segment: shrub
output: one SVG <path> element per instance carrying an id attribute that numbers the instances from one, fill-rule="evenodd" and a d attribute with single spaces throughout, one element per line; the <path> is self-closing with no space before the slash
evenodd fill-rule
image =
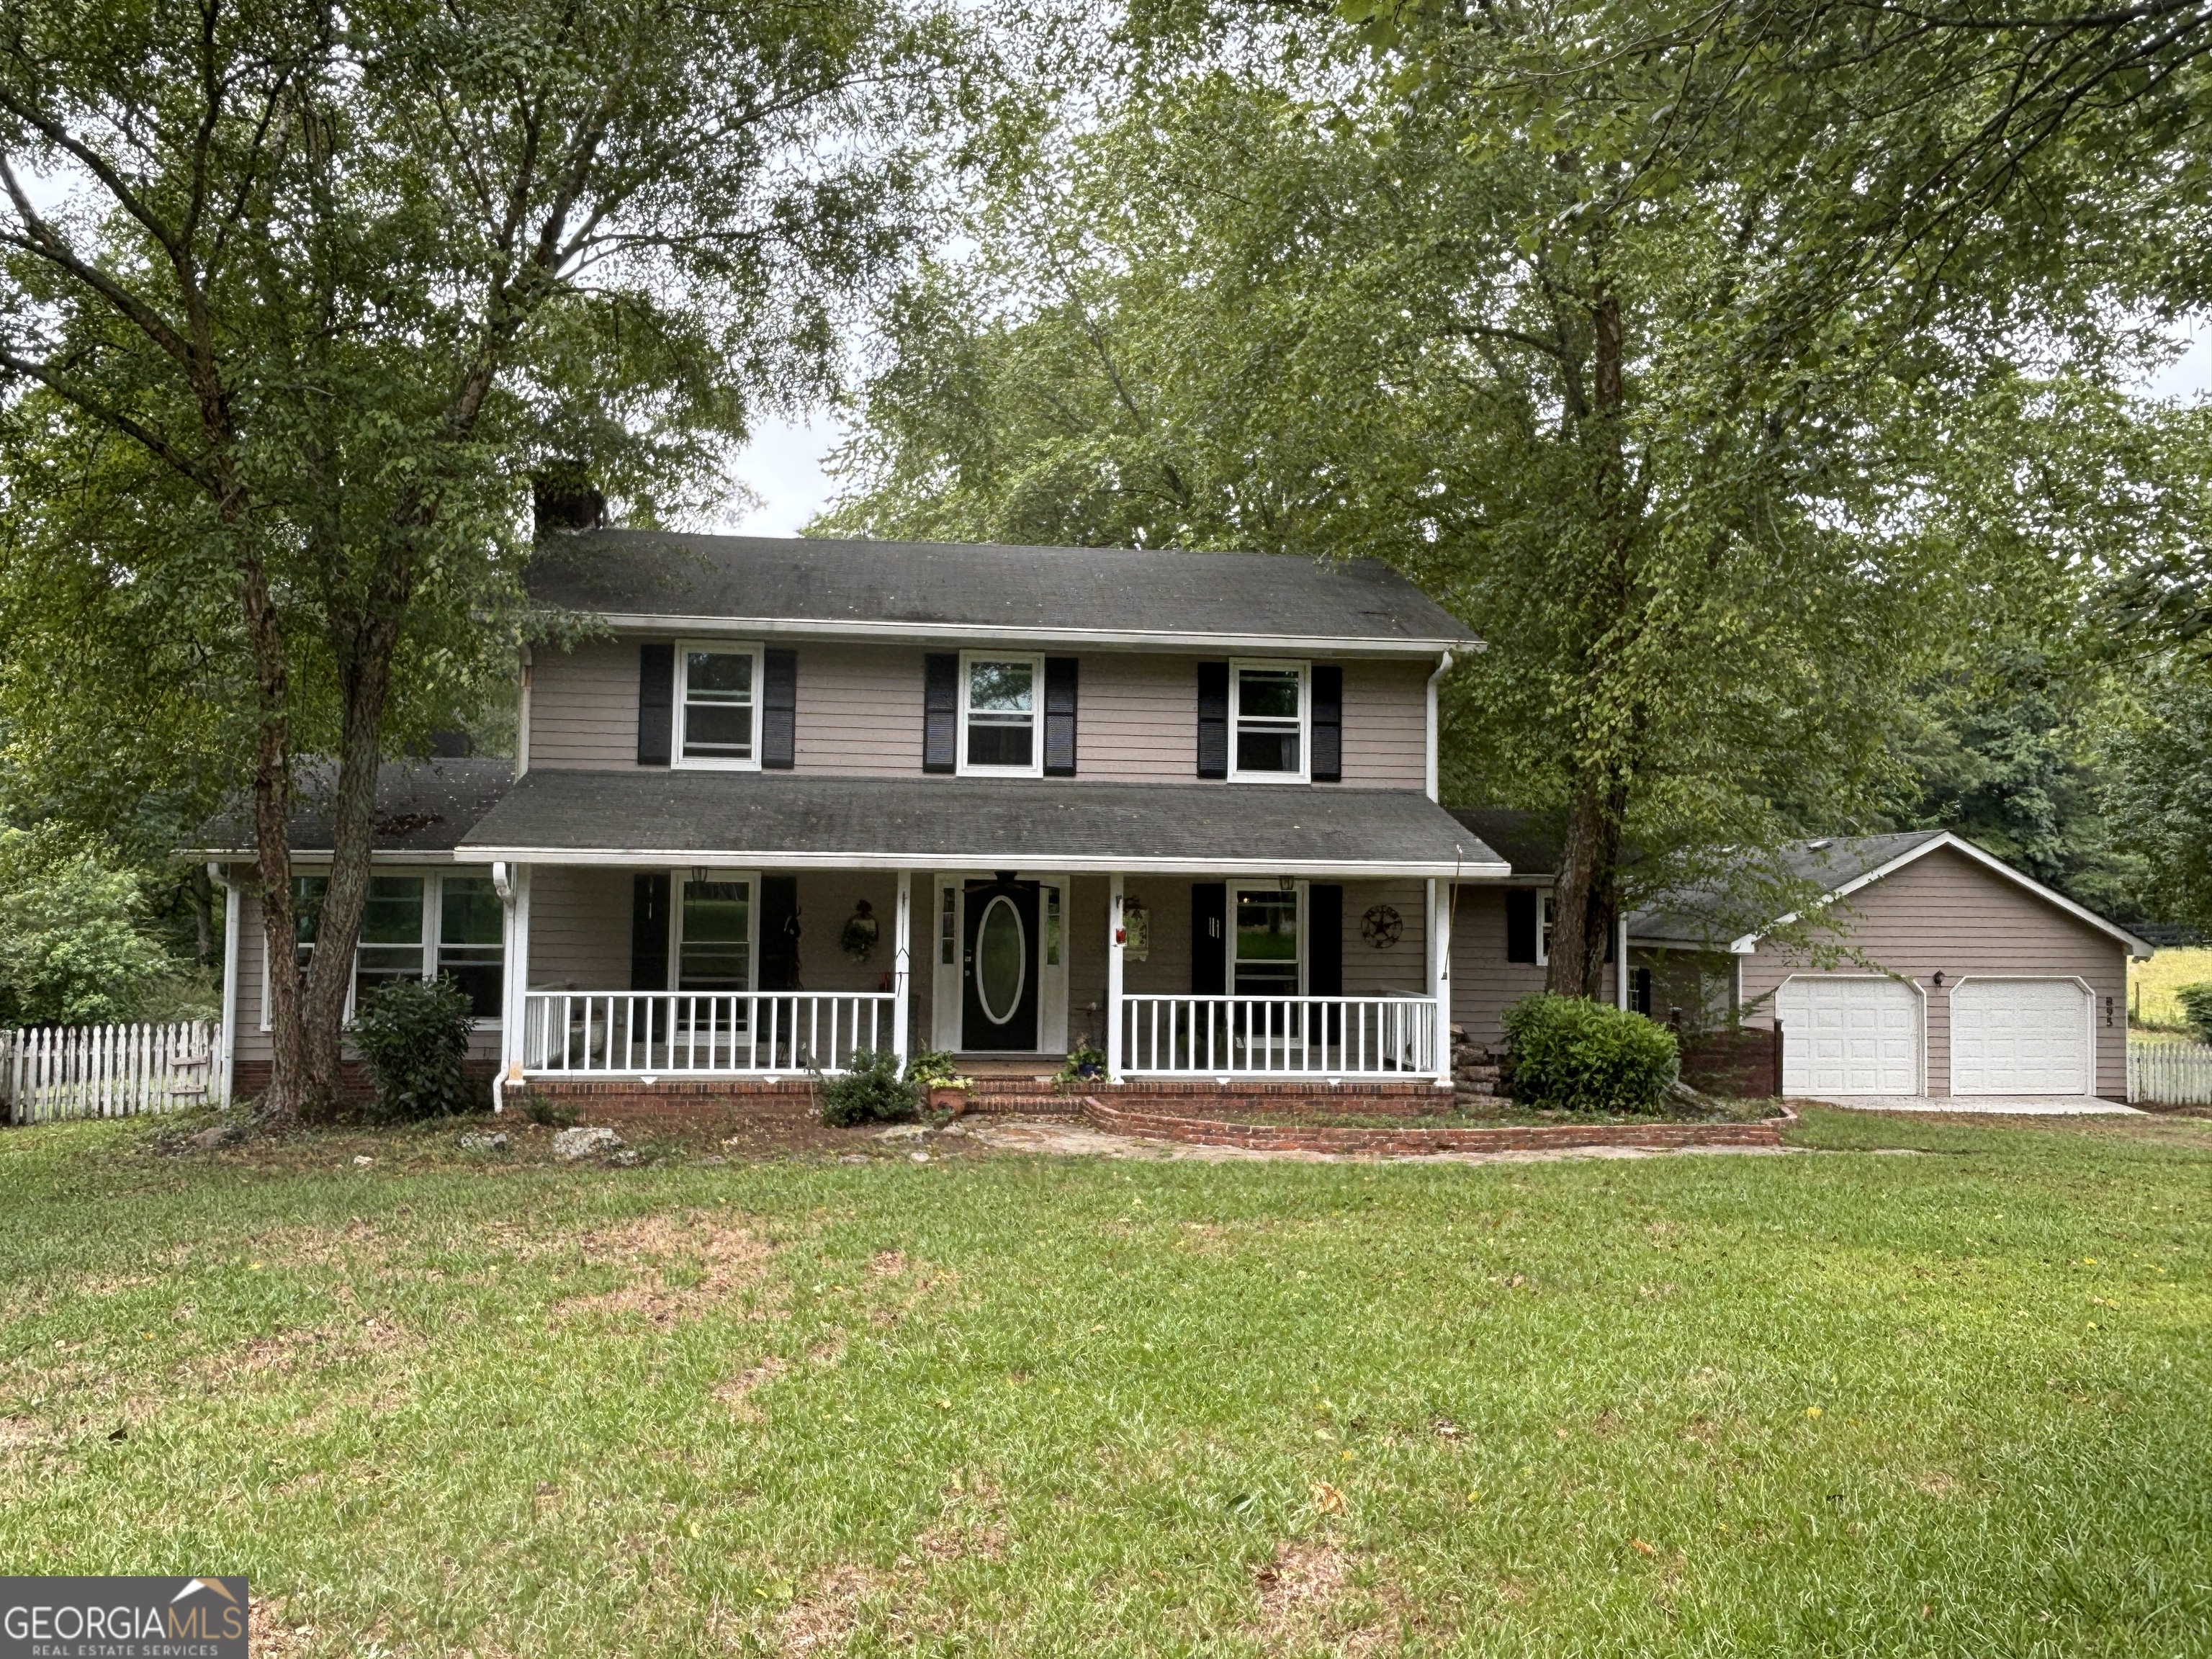
<path id="1" fill-rule="evenodd" d="M 534 1124 L 557 1129 L 573 1127 L 579 1121 L 580 1113 L 576 1108 L 551 1097 L 532 1088 L 521 1097 L 520 1108 L 525 1116 Z"/>
<path id="2" fill-rule="evenodd" d="M 890 1051 L 858 1050 L 853 1055 L 849 1069 L 823 1085 L 822 1120 L 828 1127 L 846 1127 L 869 1122 L 908 1121 L 917 1116 L 921 1091 L 910 1078 L 902 1079 L 897 1056 Z"/>
<path id="3" fill-rule="evenodd" d="M 2202 982 L 2178 988 L 2173 994 L 2183 1011 L 2185 1023 L 2192 1036 L 2201 1042 L 2212 1042 L 2212 982 Z"/>
<path id="4" fill-rule="evenodd" d="M 388 981 L 366 1000 L 350 1028 L 351 1039 L 375 1082 L 375 1112 L 384 1118 L 411 1120 L 465 1113 L 474 1105 L 474 1092 L 463 1068 L 473 1020 L 470 998 L 449 977 L 434 980 L 404 979 Z"/>
<path id="5" fill-rule="evenodd" d="M 1504 1012 L 1510 1095 L 1525 1106 L 1585 1111 L 1646 1112 L 1657 1109 L 1679 1068 L 1675 1036 L 1666 1027 L 1640 1015 L 1582 999 L 1539 994 L 1519 1000 Z"/>

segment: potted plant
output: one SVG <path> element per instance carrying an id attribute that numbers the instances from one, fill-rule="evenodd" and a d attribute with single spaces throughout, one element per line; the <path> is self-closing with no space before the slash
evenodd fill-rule
<path id="1" fill-rule="evenodd" d="M 1105 1079 L 1106 1057 L 1103 1050 L 1091 1044 L 1086 1037 L 1081 1037 L 1071 1049 L 1055 1077 L 1055 1081 L 1063 1091 L 1081 1091 Z"/>
<path id="2" fill-rule="evenodd" d="M 913 1055 L 908 1062 L 905 1075 L 908 1084 L 925 1092 L 928 1109 L 957 1118 L 965 1113 L 975 1082 L 957 1073 L 952 1054 L 943 1051 L 921 1051 Z"/>

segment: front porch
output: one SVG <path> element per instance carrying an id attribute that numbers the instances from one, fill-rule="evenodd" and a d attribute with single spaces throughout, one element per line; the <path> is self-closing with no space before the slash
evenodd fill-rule
<path id="1" fill-rule="evenodd" d="M 951 1050 L 964 1070 L 1031 1080 L 1050 1075 L 1073 1050 L 1100 1052 L 1105 1086 L 1145 1083 L 1450 1085 L 1448 1025 L 1449 882 L 1319 872 L 1262 877 L 1189 870 L 1129 873 L 1027 870 L 746 869 L 500 862 L 494 873 L 507 908 L 508 983 L 501 1031 L 501 1089 L 587 1082 L 777 1084 L 848 1069 L 859 1051 Z"/>

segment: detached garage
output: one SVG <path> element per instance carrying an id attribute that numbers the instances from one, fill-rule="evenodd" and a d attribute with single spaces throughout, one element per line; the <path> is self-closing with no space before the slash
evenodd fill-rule
<path id="1" fill-rule="evenodd" d="M 1802 1096 L 2125 1097 L 2125 961 L 2151 950 L 2134 935 L 1953 834 L 1934 831 L 1809 842 L 1792 850 L 1793 863 L 1829 889 L 1810 920 L 1829 947 L 1820 959 L 1760 930 L 1725 945 L 1737 963 L 1737 1002 L 1747 1026 L 1782 1023 L 1784 1092 Z"/>

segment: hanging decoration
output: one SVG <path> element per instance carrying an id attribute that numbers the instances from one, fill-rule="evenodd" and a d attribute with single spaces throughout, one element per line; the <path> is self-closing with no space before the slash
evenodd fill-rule
<path id="1" fill-rule="evenodd" d="M 1134 897 L 1125 897 L 1123 909 L 1124 960 L 1141 962 L 1147 960 L 1149 953 L 1149 915 L 1141 901 Z"/>
<path id="2" fill-rule="evenodd" d="M 871 954 L 879 939 L 879 924 L 872 914 L 871 902 L 862 899 L 856 901 L 854 913 L 844 924 L 841 936 L 841 945 L 846 953 L 857 961 L 866 961 Z"/>
<path id="3" fill-rule="evenodd" d="M 1391 949 L 1401 940 L 1403 932 L 1403 919 L 1398 909 L 1391 905 L 1377 903 L 1366 910 L 1361 921 L 1361 938 L 1376 950 Z"/>

